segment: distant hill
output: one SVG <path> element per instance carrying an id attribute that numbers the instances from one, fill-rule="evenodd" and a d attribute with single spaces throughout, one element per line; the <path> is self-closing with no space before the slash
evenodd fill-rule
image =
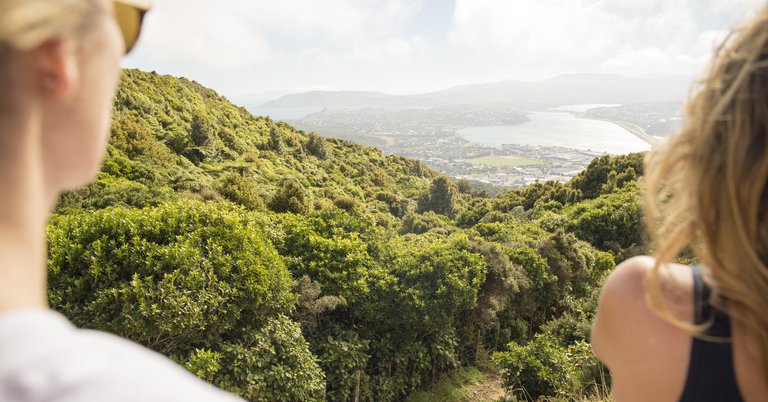
<path id="1" fill-rule="evenodd" d="M 634 103 L 675 101 L 684 99 L 692 78 L 684 76 L 659 75 L 640 77 L 630 77 L 606 74 L 567 74 L 536 83 L 516 81 L 509 81 L 456 87 L 425 95 L 449 103 L 507 103 L 517 106 L 543 106 L 547 107 L 574 104 L 604 103 L 609 104 L 630 104 Z"/>
<path id="2" fill-rule="evenodd" d="M 575 104 L 601 103 L 610 104 L 628 104 L 650 102 L 680 101 L 685 97 L 692 80 L 692 77 L 673 75 L 655 75 L 639 77 L 630 77 L 608 74 L 568 74 L 538 82 L 508 81 L 458 86 L 440 91 L 414 96 L 397 96 L 374 92 L 350 91 L 337 92 L 317 91 L 287 95 L 266 103 L 261 107 L 268 108 L 343 107 L 393 107 L 397 108 L 418 107 L 427 107 L 454 104 L 506 104 L 516 107 L 548 107 Z"/>
<path id="3" fill-rule="evenodd" d="M 313 91 L 303 93 L 286 95 L 272 101 L 264 103 L 261 108 L 298 108 L 321 107 L 377 107 L 381 108 L 396 107 L 430 107 L 440 105 L 440 101 L 419 96 L 402 96 L 390 95 L 378 92 L 366 91 Z"/>
<path id="4" fill-rule="evenodd" d="M 289 90 L 269 90 L 263 91 L 245 93 L 233 96 L 229 100 L 233 103 L 245 107 L 250 110 L 260 108 L 263 103 L 288 95 L 297 93 L 301 91 Z"/>

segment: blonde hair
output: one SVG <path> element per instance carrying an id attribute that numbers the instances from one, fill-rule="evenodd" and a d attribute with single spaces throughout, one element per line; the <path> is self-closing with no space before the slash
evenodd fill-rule
<path id="1" fill-rule="evenodd" d="M 702 328 L 675 322 L 662 300 L 660 278 L 662 267 L 678 258 L 683 251 L 691 250 L 707 271 L 706 280 L 714 290 L 713 302 L 725 309 L 745 329 L 748 349 L 756 354 L 764 378 L 768 378 L 768 66 L 768 7 L 752 20 L 731 34 L 717 51 L 710 71 L 686 106 L 687 121 L 683 129 L 660 148 L 653 151 L 646 157 L 646 220 L 655 248 L 656 265 L 648 277 L 647 297 L 656 311 L 677 325 L 694 331 Z"/>
<path id="2" fill-rule="evenodd" d="M 32 49 L 50 39 L 76 30 L 84 25 L 89 15 L 95 8 L 95 0 L 0 0 L 0 47 L 4 52 L 8 50 L 26 51 Z"/>

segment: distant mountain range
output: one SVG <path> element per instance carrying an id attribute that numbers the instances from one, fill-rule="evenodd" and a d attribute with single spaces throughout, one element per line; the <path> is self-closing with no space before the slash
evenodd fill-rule
<path id="1" fill-rule="evenodd" d="M 301 108 L 324 107 L 372 107 L 379 108 L 402 107 L 432 107 L 444 104 L 442 100 L 425 96 L 407 96 L 391 95 L 379 92 L 369 91 L 313 91 L 286 95 L 263 104 L 261 108 Z"/>
<path id="2" fill-rule="evenodd" d="M 606 74 L 567 74 L 539 82 L 507 81 L 459 86 L 440 91 L 410 96 L 391 95 L 379 92 L 363 91 L 315 91 L 286 95 L 265 103 L 260 107 L 265 108 L 355 107 L 392 108 L 430 107 L 453 104 L 506 104 L 517 107 L 549 107 L 576 104 L 631 104 L 645 102 L 679 101 L 684 99 L 692 82 L 692 78 L 688 76 L 670 75 L 655 75 L 636 77 Z"/>

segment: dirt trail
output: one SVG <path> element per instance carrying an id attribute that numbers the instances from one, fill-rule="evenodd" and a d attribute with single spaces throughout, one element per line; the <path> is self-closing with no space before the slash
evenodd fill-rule
<path id="1" fill-rule="evenodd" d="M 470 402 L 495 402 L 501 399 L 505 394 L 505 393 L 502 387 L 500 374 L 496 373 L 488 373 L 484 382 L 473 385 L 467 394 L 465 401 Z"/>

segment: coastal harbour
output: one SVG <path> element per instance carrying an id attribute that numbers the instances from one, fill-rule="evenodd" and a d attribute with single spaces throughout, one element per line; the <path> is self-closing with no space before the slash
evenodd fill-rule
<path id="1" fill-rule="evenodd" d="M 500 149 L 503 145 L 510 144 L 549 147 L 561 147 L 593 152 L 606 153 L 616 155 L 649 150 L 652 144 L 650 137 L 638 127 L 628 123 L 579 118 L 568 112 L 552 111 L 527 113 L 529 120 L 521 124 L 504 126 L 470 127 L 458 130 L 457 134 L 469 142 Z"/>

